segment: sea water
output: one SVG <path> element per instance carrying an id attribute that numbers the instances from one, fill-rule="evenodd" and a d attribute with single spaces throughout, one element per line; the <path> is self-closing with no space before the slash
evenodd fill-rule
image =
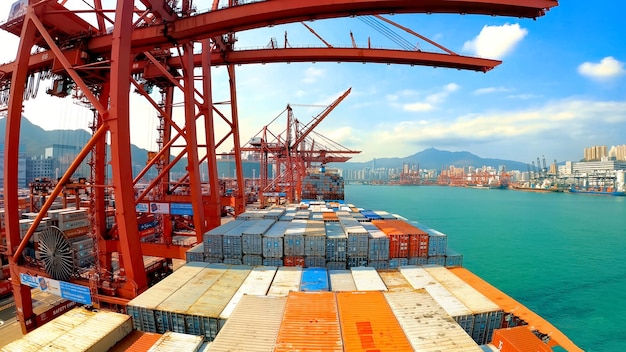
<path id="1" fill-rule="evenodd" d="M 626 352 L 626 197 L 597 196 L 563 193 L 541 193 L 506 190 L 429 186 L 397 186 L 345 185 L 345 201 L 366 209 L 387 211 L 424 224 L 448 235 L 448 247 L 462 254 L 465 267 L 534 311 L 554 325 L 586 352 Z"/>

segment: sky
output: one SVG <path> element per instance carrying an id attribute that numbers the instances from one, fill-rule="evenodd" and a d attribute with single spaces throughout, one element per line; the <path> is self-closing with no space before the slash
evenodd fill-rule
<path id="1" fill-rule="evenodd" d="M 351 149 L 362 151 L 352 161 L 368 161 L 375 158 L 408 156 L 430 147 L 452 151 L 468 151 L 485 158 L 499 158 L 529 163 L 539 157 L 560 161 L 583 159 L 583 148 L 598 145 L 626 145 L 626 31 L 617 5 L 590 6 L 589 2 L 572 0 L 563 2 L 536 20 L 475 15 L 430 14 L 385 16 L 431 39 L 459 54 L 503 60 L 501 65 L 486 73 L 419 66 L 349 63 L 299 63 L 237 66 L 236 70 L 240 132 L 241 140 L 245 142 L 278 115 L 290 104 L 298 120 L 307 122 L 346 90 L 352 87 L 352 93 L 316 128 L 317 132 Z M 39 97 L 25 103 L 24 117 L 48 130 L 63 128 L 86 128 L 92 119 L 90 111 L 68 99 L 48 97 L 43 91 L 51 82 L 43 82 Z M 350 31 L 359 46 L 366 46 L 369 38 L 373 47 L 399 49 L 398 45 L 369 25 L 369 19 L 355 18 L 313 21 L 307 24 L 334 46 L 351 46 Z M 273 37 L 281 45 L 284 41 L 286 31 L 290 46 L 323 46 L 321 42 L 300 23 L 237 33 L 236 49 L 265 47 Z M 142 133 L 133 133 L 132 142 L 145 149 L 154 149 L 158 138 L 156 114 L 145 102 L 133 97 L 131 109 L 131 128 Z M 14 61 L 19 38 L 0 30 L 0 42 L 4 43 L 0 55 L 0 62 Z M 214 101 L 228 100 L 228 82 L 223 68 L 214 68 L 213 73 Z M 413 46 L 425 51 L 441 51 L 414 36 L 394 30 Z M 1 1 L 0 19 L 7 18 L 11 1 Z M 197 9 L 210 8 L 210 0 L 195 1 Z M 82 1 L 69 0 L 67 6 L 74 9 Z M 285 127 L 283 122 L 274 129 L 279 132 Z"/>

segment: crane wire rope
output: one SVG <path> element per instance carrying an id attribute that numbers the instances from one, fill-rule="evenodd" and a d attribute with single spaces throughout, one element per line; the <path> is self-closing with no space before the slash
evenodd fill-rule
<path id="1" fill-rule="evenodd" d="M 415 47 L 412 43 L 391 29 L 386 25 L 380 21 L 371 16 L 360 16 L 356 18 L 380 33 L 404 49 L 408 51 L 413 51 Z"/>

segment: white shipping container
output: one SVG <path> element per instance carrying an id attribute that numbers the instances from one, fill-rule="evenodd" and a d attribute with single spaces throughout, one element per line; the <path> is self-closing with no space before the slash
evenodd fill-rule
<path id="1" fill-rule="evenodd" d="M 59 223 L 71 221 L 75 220 L 79 220 L 86 219 L 88 215 L 88 213 L 86 209 L 74 209 L 58 213 L 58 219 Z"/>
<path id="2" fill-rule="evenodd" d="M 275 276 L 273 281 L 268 291 L 267 296 L 287 296 L 291 290 L 295 292 L 299 291 L 300 287 L 302 272 L 302 268 L 298 267 L 283 267 L 278 268 Z"/>
<path id="3" fill-rule="evenodd" d="M 357 290 L 352 274 L 350 270 L 329 270 L 328 272 L 330 279 L 330 290 L 335 292 L 344 291 L 355 291 Z"/>
<path id="4" fill-rule="evenodd" d="M 262 296 L 266 295 L 277 271 L 277 267 L 272 267 L 260 266 L 254 268 L 250 273 L 221 313 L 219 317 L 222 321 L 228 320 L 238 304 L 242 299 L 244 295 L 253 295 Z"/>
<path id="5" fill-rule="evenodd" d="M 244 351 L 249 352 L 260 352 L 273 351 L 275 342 L 280 328 L 286 303 L 287 297 L 273 297 L 245 295 L 230 316 L 217 336 L 208 349 L 208 351 L 216 352 Z"/>
<path id="6" fill-rule="evenodd" d="M 383 293 L 414 350 L 428 352 L 444 351 L 449 352 L 483 352 L 478 345 L 462 328 L 458 326 L 430 295 L 423 290 L 418 291 L 392 292 Z"/>
<path id="7" fill-rule="evenodd" d="M 187 351 L 194 352 L 199 351 L 203 343 L 203 337 L 192 335 L 173 332 L 168 331 L 160 337 L 157 341 L 147 352 L 158 352 L 181 351 Z"/>
<path id="8" fill-rule="evenodd" d="M 415 290 L 410 283 L 406 279 L 399 271 L 388 271 L 384 272 L 379 272 L 379 275 L 383 281 L 388 290 L 393 292 L 400 291 L 406 292 L 407 291 L 413 292 Z"/>
<path id="9" fill-rule="evenodd" d="M 358 291 L 388 291 L 386 286 L 375 269 L 370 267 L 354 267 L 350 269 L 355 283 L 355 285 Z"/>

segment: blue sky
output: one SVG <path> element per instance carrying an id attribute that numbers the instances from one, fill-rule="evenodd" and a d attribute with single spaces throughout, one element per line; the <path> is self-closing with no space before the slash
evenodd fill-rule
<path id="1" fill-rule="evenodd" d="M 453 151 L 469 151 L 483 157 L 508 159 L 529 162 L 543 155 L 549 160 L 580 160 L 587 145 L 626 145 L 626 30 L 619 25 L 623 22 L 619 9 L 596 6 L 580 1 L 563 2 L 538 20 L 499 17 L 460 15 L 397 15 L 388 17 L 460 54 L 499 59 L 504 63 L 487 73 L 428 67 L 375 64 L 319 63 L 252 65 L 236 67 L 242 142 L 247 140 L 284 109 L 288 103 L 294 104 L 294 112 L 300 120 L 307 121 L 322 110 L 298 105 L 327 105 L 351 86 L 353 92 L 317 128 L 318 132 L 352 149 L 363 151 L 354 161 L 364 161 L 382 157 L 403 157 L 431 147 Z M 67 99 L 61 102 L 42 93 L 35 101 L 26 103 L 24 116 L 46 129 L 63 128 L 85 128 L 91 119 L 88 113 Z M 349 31 L 353 32 L 358 46 L 365 46 L 369 36 L 374 47 L 399 48 L 395 44 L 357 17 L 307 23 L 334 46 L 351 46 Z M 267 45 L 273 36 L 282 45 L 286 31 L 291 46 L 322 46 L 321 42 L 299 23 L 239 33 L 237 48 L 259 47 Z M 133 123 L 143 131 L 156 128 L 155 114 L 144 103 L 138 102 L 133 106 Z M 214 101 L 229 99 L 224 69 L 214 69 Z M 16 54 L 6 48 L 17 47 L 17 38 L 2 32 L 0 38 L 6 45 L 0 56 L 0 62 L 12 61 Z M 133 143 L 147 149 L 153 149 L 157 137 L 155 132 L 133 136 Z M 407 34 L 397 32 L 424 51 L 440 51 L 433 46 Z M 8 14 L 10 2 L 0 4 L 0 18 Z M 210 1 L 194 1 L 198 9 L 209 8 Z M 50 117 L 50 104 L 57 106 L 58 118 Z"/>

